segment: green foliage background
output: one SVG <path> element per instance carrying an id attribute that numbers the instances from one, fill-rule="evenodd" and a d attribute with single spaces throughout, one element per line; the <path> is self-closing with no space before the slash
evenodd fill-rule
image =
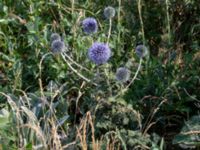
<path id="1" fill-rule="evenodd" d="M 30 134 L 29 129 L 22 129 L 18 127 L 30 121 L 28 115 L 30 113 L 36 117 L 45 136 L 51 137 L 48 129 L 52 127 L 47 118 L 54 118 L 55 124 L 59 124 L 58 132 L 65 132 L 69 137 L 63 139 L 62 145 L 72 142 L 75 138 L 76 127 L 80 125 L 81 119 L 85 117 L 87 111 L 91 111 L 95 121 L 96 138 L 99 139 L 114 130 L 119 144 L 122 148 L 132 149 L 138 145 L 143 145 L 142 149 L 148 148 L 167 149 L 173 144 L 178 147 L 182 143 L 190 147 L 199 147 L 199 139 L 194 142 L 189 138 L 181 137 L 181 132 L 184 128 L 184 121 L 190 119 L 194 115 L 199 116 L 200 100 L 200 21 L 200 0 L 141 0 L 141 15 L 138 10 L 139 0 L 112 0 L 108 1 L 102 0 L 62 0 L 54 1 L 42 0 L 38 1 L 32 0 L 0 0 L 0 102 L 1 106 L 0 119 L 0 138 L 2 150 L 9 144 L 12 149 L 32 147 L 35 143 L 39 143 L 38 139 Z M 80 64 L 89 69 L 89 73 L 79 70 L 83 74 L 92 79 L 98 86 L 86 83 L 70 70 L 60 56 L 48 55 L 42 63 L 42 71 L 40 77 L 40 62 L 43 56 L 51 51 L 50 46 L 50 35 L 55 32 L 59 33 L 68 47 L 67 54 Z M 93 41 L 106 42 L 110 22 L 104 18 L 103 11 L 106 6 L 113 6 L 116 10 L 116 15 L 112 22 L 112 32 L 109 45 L 113 53 L 111 60 L 104 66 L 97 67 L 87 59 L 87 50 Z M 124 95 L 114 98 L 124 86 L 115 81 L 114 73 L 119 66 L 127 66 L 131 71 L 131 76 L 135 74 L 139 60 L 134 51 L 136 45 L 141 43 L 146 44 L 150 52 L 150 57 L 146 58 L 137 79 Z M 81 21 L 88 16 L 96 17 L 99 25 L 99 32 L 92 36 L 88 36 L 83 33 L 81 27 Z M 26 106 L 30 111 L 27 115 L 24 111 L 19 118 L 16 112 L 17 108 L 22 109 Z M 20 144 L 17 138 L 21 133 L 27 140 L 27 144 Z M 156 122 L 148 131 L 146 141 L 142 137 L 151 122 Z M 140 14 L 142 17 L 145 41 L 143 41 Z M 43 104 L 43 95 L 50 105 Z M 141 117 L 138 121 L 134 115 L 140 113 Z M 195 131 L 200 130 L 194 121 Z M 40 80 L 42 84 L 44 96 L 41 92 Z M 135 136 L 140 137 L 138 141 L 133 141 Z M 15 111 L 10 104 L 16 104 Z M 51 142 L 47 143 L 48 147 L 52 147 Z M 92 140 L 88 137 L 88 145 Z M 8 101 L 8 95 L 13 101 Z M 79 141 L 75 141 L 80 148 Z M 100 77 L 96 76 L 100 71 Z M 160 105 L 164 99 L 166 102 Z M 42 121 L 38 121 L 42 118 L 46 118 Z M 194 125 L 190 122 L 190 127 Z M 87 133 L 90 138 L 91 133 Z M 153 113 L 158 108 L 159 110 Z"/>

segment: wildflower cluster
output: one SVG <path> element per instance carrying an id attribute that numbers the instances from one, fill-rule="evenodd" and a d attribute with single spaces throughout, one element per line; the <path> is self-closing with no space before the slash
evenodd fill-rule
<path id="1" fill-rule="evenodd" d="M 99 65 L 107 63 L 111 56 L 111 50 L 109 47 L 109 40 L 111 32 L 111 20 L 115 15 L 115 10 L 113 7 L 109 6 L 105 8 L 103 13 L 105 17 L 105 18 L 110 20 L 110 26 L 108 34 L 107 43 L 97 42 L 99 41 L 94 42 L 88 49 L 88 57 L 91 61 L 97 65 Z M 96 19 L 92 17 L 87 17 L 81 22 L 81 26 L 85 34 L 90 35 L 94 34 L 98 32 L 98 23 Z M 56 54 L 64 51 L 65 45 L 63 41 L 61 39 L 60 35 L 56 33 L 53 33 L 50 38 L 51 42 L 51 48 L 52 52 Z M 128 68 L 124 67 L 119 67 L 121 68 L 118 68 L 115 74 L 116 80 L 117 80 L 123 83 L 129 80 L 130 76 L 130 72 Z M 135 50 L 137 56 L 142 59 L 143 58 L 147 55 L 148 52 L 146 47 L 143 45 L 138 45 Z"/>

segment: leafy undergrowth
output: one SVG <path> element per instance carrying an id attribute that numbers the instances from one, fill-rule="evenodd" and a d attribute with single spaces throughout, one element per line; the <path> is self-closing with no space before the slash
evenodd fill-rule
<path id="1" fill-rule="evenodd" d="M 70 150 L 88 149 L 97 150 L 130 150 L 134 149 L 138 150 L 191 149 L 200 149 L 200 118 L 199 114 L 200 102 L 200 19 L 200 6 L 198 0 L 181 0 L 177 1 L 169 0 L 113 0 L 107 1 L 103 0 L 39 1 L 30 0 L 24 1 L 0 0 L 0 149 L 34 149 L 38 150 L 53 149 L 59 150 L 63 149 Z"/>

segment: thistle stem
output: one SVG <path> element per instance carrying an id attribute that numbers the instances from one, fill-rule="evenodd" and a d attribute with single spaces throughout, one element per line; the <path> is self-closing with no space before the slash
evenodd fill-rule
<path id="1" fill-rule="evenodd" d="M 167 24 L 168 36 L 168 40 L 170 46 L 171 43 L 171 34 L 170 23 L 169 10 L 169 1 L 168 0 L 164 1 L 166 2 L 166 6 L 167 20 Z"/>
<path id="2" fill-rule="evenodd" d="M 73 16 L 74 12 L 74 0 L 71 0 L 71 13 Z"/>
<path id="3" fill-rule="evenodd" d="M 44 60 L 48 55 L 52 55 L 52 53 L 45 53 L 47 54 L 43 55 L 40 61 L 39 66 L 39 78 L 40 92 L 42 97 L 44 98 L 45 96 L 44 97 L 44 92 L 42 82 L 42 64 Z"/>
<path id="4" fill-rule="evenodd" d="M 62 52 L 61 55 L 63 59 L 67 64 L 71 70 L 75 73 L 81 78 L 88 82 L 90 82 L 92 81 L 81 74 L 74 68 L 73 68 L 69 62 L 67 60 L 63 54 Z M 92 84 L 97 85 L 95 83 Z"/>
<path id="5" fill-rule="evenodd" d="M 82 66 L 76 62 L 69 56 L 65 53 L 62 54 L 66 57 L 67 57 L 68 61 L 69 60 L 77 66 L 81 68 L 82 69 L 86 70 L 86 71 L 90 72 L 91 71 L 86 68 Z"/>
<path id="6" fill-rule="evenodd" d="M 110 39 L 112 26 L 112 19 L 110 17 L 109 22 L 109 28 L 107 40 L 107 44 L 108 44 Z"/>
<path id="7" fill-rule="evenodd" d="M 121 0 L 118 0 L 118 26 L 121 25 L 121 21 L 120 23 L 121 19 L 120 17 L 121 5 Z M 120 29 L 119 31 L 119 36 L 120 34 Z M 119 39 L 118 38 L 118 40 L 119 40 Z"/>
<path id="8" fill-rule="evenodd" d="M 134 83 L 135 80 L 141 68 L 142 62 L 143 59 L 141 57 L 138 68 L 135 74 L 130 83 L 126 86 L 125 90 L 127 90 L 130 86 L 133 82 Z"/>
<path id="9" fill-rule="evenodd" d="M 145 44 L 145 38 L 144 29 L 144 25 L 142 17 L 141 8 L 142 10 L 141 5 L 141 0 L 138 0 L 138 9 L 140 22 L 142 34 L 143 44 Z"/>

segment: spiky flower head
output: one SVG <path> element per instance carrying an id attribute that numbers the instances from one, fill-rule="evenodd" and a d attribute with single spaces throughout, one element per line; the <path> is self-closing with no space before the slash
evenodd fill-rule
<path id="1" fill-rule="evenodd" d="M 136 55 L 140 58 L 145 58 L 143 57 L 147 56 L 148 52 L 147 47 L 143 45 L 139 45 L 137 46 L 135 52 L 136 50 Z"/>
<path id="2" fill-rule="evenodd" d="M 59 40 L 54 40 L 51 44 L 51 49 L 53 53 L 57 54 L 63 52 L 65 48 L 65 45 L 63 41 Z"/>
<path id="3" fill-rule="evenodd" d="M 89 18 L 84 19 L 82 22 L 83 31 L 87 34 L 89 34 L 96 33 L 98 29 L 98 25 L 96 19 L 91 17 L 87 17 Z"/>
<path id="4" fill-rule="evenodd" d="M 59 34 L 57 33 L 52 33 L 50 39 L 51 43 L 56 40 L 61 40 L 61 38 Z"/>
<path id="5" fill-rule="evenodd" d="M 95 42 L 88 50 L 88 56 L 90 60 L 94 62 L 94 63 L 100 65 L 98 64 L 102 64 L 106 63 L 111 56 L 111 51 L 108 45 L 108 44 L 97 42 Z"/>
<path id="6" fill-rule="evenodd" d="M 129 69 L 125 68 L 126 67 L 122 67 L 118 68 L 115 75 L 117 80 L 121 82 L 125 82 L 129 80 L 130 76 L 130 72 Z"/>
<path id="7" fill-rule="evenodd" d="M 115 15 L 115 9 L 113 7 L 109 6 L 105 8 L 104 11 L 104 16 L 108 19 L 110 19 L 114 17 Z"/>

